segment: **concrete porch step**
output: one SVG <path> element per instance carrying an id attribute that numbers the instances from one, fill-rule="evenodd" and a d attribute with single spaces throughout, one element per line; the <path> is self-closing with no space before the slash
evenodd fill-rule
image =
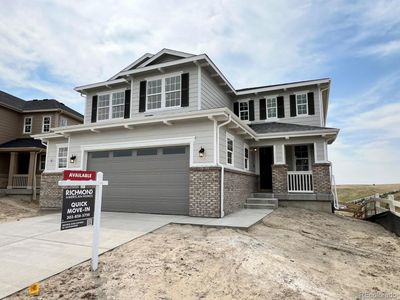
<path id="1" fill-rule="evenodd" d="M 249 209 L 273 209 L 277 208 L 277 202 L 276 204 L 272 204 L 268 203 L 267 204 L 253 203 L 245 203 L 244 206 L 244 208 Z"/>
<path id="2" fill-rule="evenodd" d="M 278 203 L 278 199 L 274 198 L 260 198 L 250 197 L 249 199 L 248 197 L 246 203 L 251 204 L 276 204 Z"/>
<path id="3" fill-rule="evenodd" d="M 274 198 L 274 194 L 272 193 L 256 192 L 257 193 L 253 193 L 252 192 L 251 197 L 256 198 Z"/>

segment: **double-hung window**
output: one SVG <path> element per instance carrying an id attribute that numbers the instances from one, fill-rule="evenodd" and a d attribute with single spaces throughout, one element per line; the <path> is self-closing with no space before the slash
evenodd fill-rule
<path id="1" fill-rule="evenodd" d="M 43 134 L 45 132 L 50 132 L 51 117 L 49 116 L 44 116 L 43 119 L 42 126 L 42 130 Z"/>
<path id="2" fill-rule="evenodd" d="M 39 166 L 39 170 L 42 171 L 45 169 L 46 160 L 46 156 L 45 154 L 41 154 L 40 157 Z"/>
<path id="3" fill-rule="evenodd" d="M 295 165 L 296 171 L 309 171 L 309 155 L 308 146 L 306 145 L 302 145 L 300 146 L 295 146 L 294 149 Z"/>
<path id="4" fill-rule="evenodd" d="M 239 115 L 241 120 L 248 120 L 249 118 L 249 109 L 248 102 L 246 101 L 242 102 L 239 102 Z"/>
<path id="5" fill-rule="evenodd" d="M 101 121 L 103 120 L 123 118 L 124 117 L 125 99 L 125 91 L 119 91 L 108 94 L 104 94 L 98 95 L 97 114 L 97 120 Z"/>
<path id="6" fill-rule="evenodd" d="M 244 168 L 245 170 L 249 170 L 249 149 L 248 145 L 245 144 L 244 147 Z"/>
<path id="7" fill-rule="evenodd" d="M 68 147 L 64 145 L 61 145 L 57 147 L 57 168 L 60 169 L 64 169 L 67 167 L 68 153 Z"/>
<path id="8" fill-rule="evenodd" d="M 277 98 L 275 97 L 271 97 L 273 98 L 267 98 L 266 102 L 267 106 L 267 118 L 277 118 Z"/>
<path id="9" fill-rule="evenodd" d="M 308 113 L 308 105 L 307 94 L 297 94 L 296 97 L 296 103 L 297 115 L 307 115 Z"/>
<path id="10" fill-rule="evenodd" d="M 25 117 L 24 120 L 24 128 L 23 133 L 32 133 L 32 117 Z"/>
<path id="11" fill-rule="evenodd" d="M 227 133 L 226 138 L 226 163 L 229 165 L 234 165 L 234 137 Z"/>
<path id="12" fill-rule="evenodd" d="M 180 107 L 181 105 L 181 75 L 151 80 L 147 80 L 147 99 L 146 110 L 163 109 L 163 108 Z"/>

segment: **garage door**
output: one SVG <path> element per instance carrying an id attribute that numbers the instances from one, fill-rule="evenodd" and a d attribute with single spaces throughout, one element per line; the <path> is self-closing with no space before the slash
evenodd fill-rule
<path id="1" fill-rule="evenodd" d="M 170 214 L 188 214 L 189 182 L 189 147 L 181 146 L 183 147 L 171 147 L 136 149 L 110 151 L 92 152 L 88 154 L 88 170 L 102 171 L 104 174 L 104 179 L 109 181 L 109 186 L 104 187 L 103 194 L 103 211 L 109 211 L 151 213 Z"/>

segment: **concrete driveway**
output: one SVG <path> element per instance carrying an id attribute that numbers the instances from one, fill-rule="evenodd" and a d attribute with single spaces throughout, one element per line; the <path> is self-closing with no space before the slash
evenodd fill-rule
<path id="1" fill-rule="evenodd" d="M 60 231 L 60 221 L 62 216 L 58 213 L 43 216 L 24 219 L 19 221 L 0 224 L 0 299 L 25 288 L 33 283 L 38 282 L 84 261 L 90 259 L 91 255 L 92 233 L 92 226 Z M 244 209 L 222 218 L 201 218 L 184 216 L 129 213 L 122 213 L 102 212 L 100 243 L 100 254 L 105 252 L 170 223 L 199 225 L 217 227 L 228 227 L 246 229 L 258 222 L 273 211 L 268 209 L 250 210 Z"/>

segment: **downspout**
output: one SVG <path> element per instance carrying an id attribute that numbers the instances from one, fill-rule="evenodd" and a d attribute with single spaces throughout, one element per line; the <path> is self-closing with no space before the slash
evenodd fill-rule
<path id="1" fill-rule="evenodd" d="M 221 174 L 220 193 L 220 218 L 224 217 L 224 166 L 220 161 L 220 142 L 219 138 L 220 128 L 230 123 L 232 119 L 230 114 L 228 120 L 224 122 L 217 126 L 216 137 L 217 157 L 217 165 L 221 167 Z"/>

